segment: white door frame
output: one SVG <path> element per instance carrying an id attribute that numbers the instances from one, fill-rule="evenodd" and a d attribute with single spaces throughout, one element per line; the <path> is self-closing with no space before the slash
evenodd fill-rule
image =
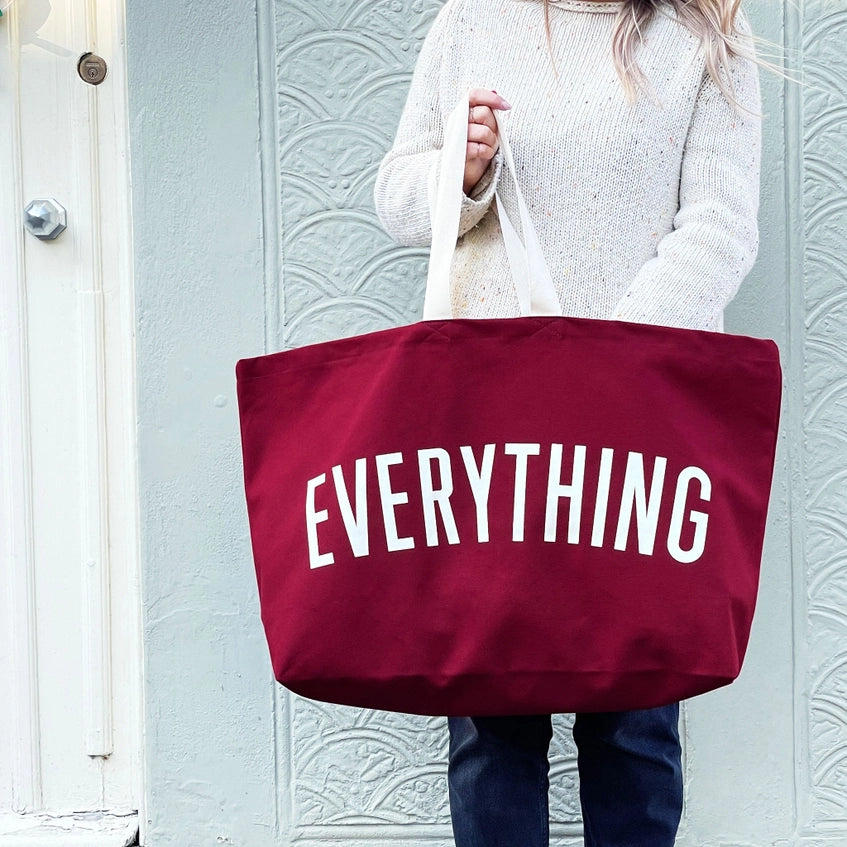
<path id="1" fill-rule="evenodd" d="M 0 0 L 0 128 L 0 164 L 6 177 L 0 183 L 0 532 L 0 575 L 7 589 L 0 598 L 0 673 L 9 679 L 0 715 L 8 730 L 0 740 L 0 758 L 11 765 L 0 779 L 0 847 L 67 844 L 71 835 L 85 832 L 94 845 L 124 845 L 137 826 L 137 810 L 142 801 L 141 661 L 135 415 L 134 325 L 123 0 L 56 0 L 40 7 Z M 80 753 L 103 774 L 100 796 L 82 797 L 69 786 L 66 801 L 47 747 L 42 743 L 63 708 L 38 661 L 62 652 L 38 599 L 58 568 L 73 568 L 82 592 L 66 599 L 70 624 L 82 628 L 81 652 L 67 658 L 80 669 L 72 675 L 83 702 Z M 80 434 L 73 446 L 78 477 L 71 481 L 37 477 L 39 441 L 32 439 L 33 416 L 44 416 L 45 380 L 32 374 L 42 353 L 30 332 L 45 288 L 69 284 L 77 308 L 66 320 L 78 330 L 79 345 L 67 354 L 74 357 L 73 404 L 57 405 L 57 426 Z M 38 554 L 50 524 L 39 511 L 38 492 L 64 483 L 73 501 L 66 504 L 80 516 L 82 542 L 58 562 Z M 23 209 L 28 201 L 51 191 L 56 185 L 68 210 L 68 229 L 54 243 L 41 243 L 23 229 Z M 95 89 L 76 76 L 77 59 L 89 50 L 107 58 L 107 80 Z"/>

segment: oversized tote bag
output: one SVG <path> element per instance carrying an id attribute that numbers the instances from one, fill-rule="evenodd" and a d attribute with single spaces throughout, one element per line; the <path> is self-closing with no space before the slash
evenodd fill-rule
<path id="1" fill-rule="evenodd" d="M 424 714 L 469 715 L 618 710 L 655 707 L 732 682 L 741 669 L 754 611 L 782 388 L 777 349 L 771 341 L 698 331 L 562 317 L 525 204 L 520 200 L 522 242 L 499 203 L 501 225 L 524 317 L 510 319 L 450 320 L 449 268 L 458 226 L 468 102 L 460 103 L 446 127 L 440 177 L 432 187 L 434 235 L 423 323 L 239 361 L 237 370 L 246 492 L 261 609 L 276 679 L 298 694 L 329 702 Z M 501 127 L 505 164 L 515 176 L 512 159 Z"/>

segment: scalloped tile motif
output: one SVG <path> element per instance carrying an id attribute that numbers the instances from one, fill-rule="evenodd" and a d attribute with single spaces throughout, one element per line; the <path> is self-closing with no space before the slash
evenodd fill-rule
<path id="1" fill-rule="evenodd" d="M 397 247 L 380 227 L 372 203 L 373 184 L 379 163 L 392 142 L 416 57 L 441 3 L 436 0 L 323 0 L 318 3 L 290 0 L 275 4 L 278 111 L 278 159 L 284 268 L 280 295 L 282 336 L 280 346 L 291 347 L 412 322 L 420 317 L 427 262 L 426 251 Z"/>
<path id="2" fill-rule="evenodd" d="M 847 573 L 847 379 L 847 354 L 843 345 L 847 334 L 847 253 L 843 250 L 847 233 L 847 75 L 843 49 L 847 39 L 847 4 L 842 0 L 821 0 L 804 4 L 803 49 L 805 78 L 803 126 L 806 335 L 804 346 L 805 386 L 804 453 L 806 508 L 806 566 L 809 625 L 808 634 L 812 812 L 814 822 L 829 821 L 843 825 L 847 815 Z"/>

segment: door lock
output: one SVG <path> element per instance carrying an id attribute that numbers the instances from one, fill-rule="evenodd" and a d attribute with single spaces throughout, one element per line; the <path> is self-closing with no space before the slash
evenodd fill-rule
<path id="1" fill-rule="evenodd" d="M 95 54 L 89 52 L 83 54 L 79 59 L 77 67 L 78 73 L 82 80 L 92 85 L 98 85 L 106 78 L 107 72 L 107 64 L 103 58 Z"/>

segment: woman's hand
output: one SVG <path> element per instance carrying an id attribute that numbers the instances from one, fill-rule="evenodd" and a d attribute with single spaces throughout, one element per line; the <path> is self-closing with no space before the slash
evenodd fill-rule
<path id="1" fill-rule="evenodd" d="M 512 108 L 497 92 L 484 89 L 473 89 L 469 96 L 468 137 L 463 185 L 464 194 L 469 195 L 484 174 L 499 147 L 499 139 L 493 110 L 507 110 Z"/>

